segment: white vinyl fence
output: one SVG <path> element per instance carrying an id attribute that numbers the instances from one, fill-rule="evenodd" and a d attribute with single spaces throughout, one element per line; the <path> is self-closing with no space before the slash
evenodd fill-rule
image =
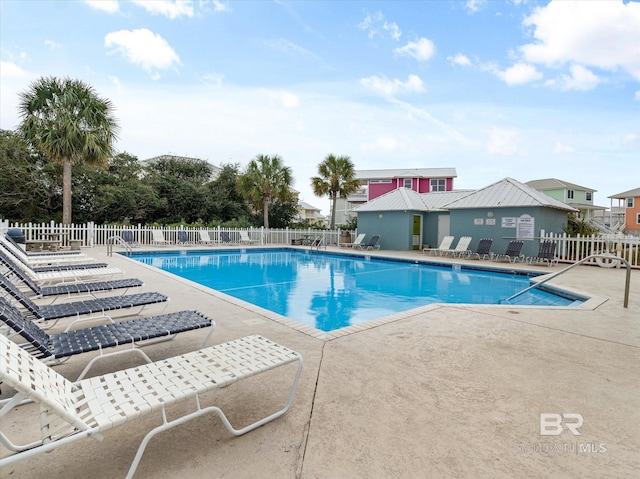
<path id="1" fill-rule="evenodd" d="M 5 220 L 0 220 L 0 232 L 4 233 L 13 228 L 21 229 L 27 241 L 40 239 L 53 234 L 61 241 L 61 247 L 69 247 L 71 241 L 80 241 L 79 245 L 83 247 L 103 246 L 114 242 L 114 238 L 121 237 L 123 231 L 130 231 L 135 241 L 142 245 L 153 245 L 153 231 L 161 231 L 168 243 L 178 243 L 178 231 L 186 232 L 189 240 L 197 244 L 200 239 L 200 230 L 206 230 L 211 241 L 222 243 L 223 235 L 231 244 L 240 242 L 240 232 L 246 232 L 252 243 L 267 245 L 283 245 L 298 244 L 303 240 L 307 240 L 322 236 L 324 245 L 334 245 L 339 243 L 345 231 L 339 230 L 293 229 L 237 228 L 227 228 L 217 227 L 213 228 L 171 227 L 150 227 L 143 225 L 116 226 L 108 225 L 96 225 L 92 223 L 65 225 L 52 222 L 39 224 L 29 223 L 10 223 Z"/>
<path id="2" fill-rule="evenodd" d="M 178 239 L 178 231 L 185 231 L 189 239 L 197 244 L 200 238 L 200 230 L 206 230 L 212 242 L 222 242 L 223 232 L 232 243 L 240 242 L 240 232 L 246 232 L 252 243 L 266 245 L 289 245 L 322 236 L 324 245 L 336 245 L 343 242 L 351 242 L 355 236 L 353 231 L 336 230 L 244 228 L 211 228 L 163 227 L 154 228 L 142 225 L 119 226 L 87 224 L 64 225 L 55 223 L 28 224 L 14 224 L 0 219 L 0 232 L 4 233 L 11 228 L 19 228 L 28 240 L 35 240 L 51 234 L 57 234 L 64 248 L 70 246 L 70 241 L 80 241 L 79 245 L 85 247 L 106 245 L 114 242 L 113 237 L 121 237 L 123 230 L 132 231 L 134 240 L 142 245 L 153 245 L 153 230 L 160 230 L 168 242 L 176 243 Z M 574 263 L 590 255 L 601 253 L 610 253 L 625 259 L 635 268 L 640 268 L 640 237 L 618 234 L 613 235 L 585 236 L 570 237 L 565 234 L 557 234 L 541 232 L 541 240 L 546 239 L 556 242 L 556 256 L 560 262 Z M 344 238 L 345 233 L 350 233 L 350 237 Z"/>
<path id="3" fill-rule="evenodd" d="M 588 256 L 603 253 L 609 253 L 624 259 L 630 263 L 633 268 L 640 268 L 640 238 L 630 235 L 615 234 L 609 235 L 599 235 L 570 237 L 565 234 L 554 235 L 553 233 L 546 234 L 542 233 L 541 239 L 552 240 L 556 242 L 556 256 L 560 262 L 574 263 Z M 620 262 L 616 262 L 618 267 L 622 266 Z"/>

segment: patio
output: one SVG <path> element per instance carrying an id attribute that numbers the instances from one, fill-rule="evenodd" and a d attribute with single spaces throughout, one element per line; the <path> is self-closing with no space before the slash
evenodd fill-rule
<path id="1" fill-rule="evenodd" d="M 594 309 L 541 309 L 532 307 L 436 305 L 377 322 L 373 327 L 354 327 L 353 332 L 321 338 L 278 321 L 257 308 L 240 306 L 238 302 L 188 281 L 174 277 L 119 255 L 108 257 L 104 245 L 82 251 L 144 281 L 146 290 L 170 295 L 169 311 L 196 308 L 217 322 L 213 344 L 252 334 L 261 334 L 303 354 L 304 367 L 292 409 L 285 416 L 246 435 L 233 438 L 214 416 L 190 422 L 156 437 L 147 448 L 135 478 L 301 478 L 305 479 L 461 477 L 480 478 L 546 477 L 625 478 L 636 475 L 640 467 L 640 397 L 637 378 L 640 364 L 640 270 L 632 270 L 629 308 L 623 308 L 625 270 L 578 266 L 550 283 L 608 299 Z M 150 415 L 109 431 L 103 441 L 85 440 L 10 466 L 0 472 L 1 477 L 63 479 L 124 477 L 143 435 L 162 420 L 158 415 Z M 287 395 L 290 371 L 276 370 L 208 395 L 203 402 L 220 406 L 239 428 L 279 406 Z M 540 413 L 578 413 L 585 419 L 576 436 L 566 429 L 561 435 L 540 435 Z M 155 360 L 191 351 L 204 339 L 204 330 L 179 335 L 175 340 L 145 348 L 145 352 Z M 25 405 L 10 417 L 17 420 L 10 433 L 20 436 L 37 414 L 33 405 Z M 67 378 L 76 377 L 93 354 L 82 354 L 55 368 Z M 135 365 L 124 356 L 94 369 L 93 374 Z M 554 272 L 566 266 L 534 266 L 518 264 L 507 267 Z M 420 252 L 383 252 L 375 253 L 411 257 Z M 2 399 L 12 393 L 3 387 Z M 189 407 L 184 404 L 175 407 L 182 412 Z"/>

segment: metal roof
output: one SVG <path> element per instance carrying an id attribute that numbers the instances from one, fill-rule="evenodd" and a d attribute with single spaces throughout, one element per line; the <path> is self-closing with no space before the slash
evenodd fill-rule
<path id="1" fill-rule="evenodd" d="M 298 207 L 303 209 L 308 210 L 321 211 L 320 209 L 313 206 L 303 201 L 299 201 L 298 203 Z"/>
<path id="2" fill-rule="evenodd" d="M 376 198 L 353 209 L 357 212 L 386 211 L 429 211 L 446 210 L 443 206 L 448 203 L 465 196 L 473 192 L 473 190 L 458 190 L 454 191 L 425 193 L 420 194 L 413 190 L 405 188 L 398 188 Z"/>
<path id="3" fill-rule="evenodd" d="M 474 192 L 476 190 L 453 190 L 453 191 L 425 193 L 420 196 L 427 208 L 427 211 L 445 211 L 448 209 L 444 206 L 454 201 L 461 199 Z"/>
<path id="4" fill-rule="evenodd" d="M 419 194 L 413 190 L 406 188 L 398 188 L 378 197 L 359 206 L 354 209 L 357 213 L 371 211 L 401 211 L 405 210 L 422 211 L 426 211 L 426 206 L 422 201 Z"/>
<path id="5" fill-rule="evenodd" d="M 632 197 L 639 197 L 640 195 L 640 188 L 636 188 L 634 189 L 614 195 L 608 197 L 614 199 L 624 199 Z"/>
<path id="6" fill-rule="evenodd" d="M 447 209 L 479 208 L 517 207 L 530 206 L 541 206 L 554 208 L 567 211 L 577 212 L 577 209 L 548 196 L 532 187 L 511 178 L 506 178 L 472 193 L 447 205 Z"/>
<path id="7" fill-rule="evenodd" d="M 554 178 L 548 178 L 546 179 L 534 180 L 524 183 L 538 190 L 563 189 L 567 189 L 580 190 L 590 192 L 596 192 L 597 190 L 578 185 Z"/>
<path id="8" fill-rule="evenodd" d="M 391 179 L 398 178 L 444 178 L 457 177 L 456 169 L 451 167 L 449 168 L 414 168 L 392 169 L 362 170 L 355 170 L 355 178 L 359 180 Z"/>

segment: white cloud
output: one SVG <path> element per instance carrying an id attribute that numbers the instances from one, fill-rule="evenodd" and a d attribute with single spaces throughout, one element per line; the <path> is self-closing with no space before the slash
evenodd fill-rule
<path id="1" fill-rule="evenodd" d="M 202 83 L 210 87 L 213 87 L 219 89 L 221 88 L 224 79 L 224 75 L 215 73 L 207 73 L 201 77 Z"/>
<path id="2" fill-rule="evenodd" d="M 634 99 L 638 101 L 640 101 L 640 90 L 639 90 L 635 92 Z"/>
<path id="3" fill-rule="evenodd" d="M 601 80 L 589 70 L 580 65 L 572 65 L 570 68 L 570 75 L 562 74 L 558 85 L 561 89 L 568 90 L 588 91 L 594 89 L 599 84 Z"/>
<path id="4" fill-rule="evenodd" d="M 394 22 L 390 22 L 386 21 L 384 15 L 379 11 L 373 14 L 368 13 L 364 19 L 357 27 L 362 30 L 367 32 L 368 38 L 372 39 L 378 36 L 383 37 L 385 31 L 390 35 L 392 39 L 398 41 L 402 34 L 400 27 Z"/>
<path id="5" fill-rule="evenodd" d="M 409 76 L 406 82 L 396 79 L 391 80 L 375 76 L 364 78 L 360 80 L 361 85 L 368 89 L 386 96 L 392 96 L 398 93 L 406 92 L 409 93 L 419 93 L 425 90 L 422 80 L 416 75 L 409 75 Z"/>
<path id="6" fill-rule="evenodd" d="M 183 16 L 193 17 L 194 12 L 192 2 L 191 0 L 132 0 L 133 3 L 143 8 L 152 14 L 157 14 L 165 16 L 171 19 L 174 19 Z"/>
<path id="7" fill-rule="evenodd" d="M 84 0 L 86 4 L 87 4 L 93 8 L 99 10 L 109 13 L 116 13 L 119 9 L 119 4 L 118 0 Z"/>
<path id="8" fill-rule="evenodd" d="M 229 6 L 228 2 L 223 2 L 219 0 L 200 0 L 200 5 L 204 5 L 209 3 L 213 3 L 214 11 L 219 12 L 229 12 L 231 11 L 231 7 Z"/>
<path id="9" fill-rule="evenodd" d="M 368 14 L 360 24 L 358 24 L 358 28 L 367 32 L 367 36 L 370 38 L 374 38 L 376 36 L 380 34 L 375 25 L 382 21 L 384 18 L 381 12 L 377 12 L 373 14 Z"/>
<path id="10" fill-rule="evenodd" d="M 401 30 L 397 24 L 395 22 L 389 23 L 385 21 L 385 22 L 383 26 L 384 30 L 389 31 L 391 35 L 391 36 L 395 41 L 399 40 L 402 34 Z"/>
<path id="11" fill-rule="evenodd" d="M 518 153 L 520 141 L 519 134 L 513 129 L 493 128 L 489 133 L 489 139 L 486 145 L 487 151 L 489 154 L 496 155 L 513 155 Z"/>
<path id="12" fill-rule="evenodd" d="M 612 1 L 553 1 L 543 7 L 536 8 L 533 13 L 524 20 L 524 25 L 533 29 L 534 43 L 523 45 L 520 49 L 527 61 L 557 67 L 569 63 L 577 64 L 609 70 L 623 69 L 640 81 L 640 27 L 640 2 L 624 2 L 616 0 Z"/>
<path id="13" fill-rule="evenodd" d="M 467 0 L 466 5 L 467 10 L 471 13 L 475 13 L 479 11 L 484 5 L 486 2 L 486 0 Z"/>
<path id="14" fill-rule="evenodd" d="M 376 151 L 391 152 L 397 150 L 399 146 L 399 142 L 395 138 L 391 137 L 380 137 L 369 143 L 364 143 L 361 145 L 361 149 L 363 152 Z"/>
<path id="15" fill-rule="evenodd" d="M 161 36 L 146 29 L 138 29 L 133 31 L 123 30 L 109 33 L 105 37 L 105 47 L 115 47 L 115 50 L 123 54 L 128 61 L 141 66 L 146 70 L 150 72 L 156 69 L 166 69 L 176 65 L 180 64 L 180 58 L 170 45 Z"/>
<path id="16" fill-rule="evenodd" d="M 454 56 L 450 56 L 446 59 L 452 64 L 460 66 L 471 66 L 471 62 L 469 58 L 465 55 L 461 53 L 459 53 Z"/>
<path id="17" fill-rule="evenodd" d="M 269 47 L 275 50 L 285 53 L 290 53 L 290 52 L 307 55 L 311 53 L 304 48 L 286 39 L 282 38 L 274 38 L 269 40 L 265 40 L 263 43 Z"/>
<path id="18" fill-rule="evenodd" d="M 18 79 L 25 79 L 30 77 L 31 75 L 24 70 L 18 65 L 14 63 L 0 60 L 0 75 L 3 79 L 7 78 Z"/>
<path id="19" fill-rule="evenodd" d="M 623 144 L 627 149 L 632 150 L 640 150 L 640 137 L 638 134 L 632 133 L 628 133 L 630 134 L 625 135 L 622 140 Z"/>
<path id="20" fill-rule="evenodd" d="M 553 150 L 554 153 L 571 153 L 575 152 L 575 148 L 571 147 L 572 146 L 565 145 L 560 142 L 556 142 L 556 143 Z"/>
<path id="21" fill-rule="evenodd" d="M 50 49 L 57 49 L 62 47 L 62 45 L 61 44 L 51 40 L 45 40 L 44 42 L 46 46 Z"/>
<path id="22" fill-rule="evenodd" d="M 410 56 L 419 61 L 428 61 L 435 54 L 435 47 L 432 41 L 423 37 L 414 42 L 414 41 L 408 42 L 405 46 L 394 49 L 394 53 L 400 55 L 405 55 Z"/>
<path id="23" fill-rule="evenodd" d="M 503 71 L 497 71 L 494 73 L 508 85 L 516 85 L 528 83 L 539 80 L 543 77 L 542 73 L 540 72 L 532 65 L 524 63 L 518 63 Z"/>
<path id="24" fill-rule="evenodd" d="M 298 107 L 300 104 L 300 98 L 296 95 L 292 93 L 282 90 L 276 91 L 272 90 L 268 92 L 269 97 L 282 107 L 289 109 Z"/>

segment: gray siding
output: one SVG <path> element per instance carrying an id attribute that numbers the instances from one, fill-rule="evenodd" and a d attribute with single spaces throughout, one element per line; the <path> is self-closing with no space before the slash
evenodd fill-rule
<path id="1" fill-rule="evenodd" d="M 380 212 L 362 212 L 358 213 L 358 225 L 357 229 L 358 233 L 366 233 L 363 243 L 367 243 L 373 235 L 380 235 L 380 241 L 381 249 L 390 250 L 408 251 L 412 249 L 413 214 L 418 214 L 422 215 L 422 212 L 386 211 Z"/>
<path id="2" fill-rule="evenodd" d="M 516 235 L 516 228 L 502 228 L 502 218 L 515 218 L 527 214 L 535 218 L 534 240 L 525 240 L 522 251 L 525 256 L 534 256 L 538 253 L 540 230 L 543 229 L 547 232 L 561 233 L 567 224 L 567 212 L 550 208 L 538 207 L 514 207 L 508 208 L 455 209 L 450 211 L 451 218 L 450 233 L 456 237 L 454 245 L 461 236 L 472 236 L 473 239 L 470 246 L 471 250 L 475 251 L 481 238 L 493 238 L 492 251 L 499 254 L 505 253 L 508 244 Z M 486 225 L 487 218 L 495 219 L 495 225 Z M 476 219 L 481 219 L 483 224 L 475 224 Z M 490 211 L 494 216 L 489 216 Z"/>

